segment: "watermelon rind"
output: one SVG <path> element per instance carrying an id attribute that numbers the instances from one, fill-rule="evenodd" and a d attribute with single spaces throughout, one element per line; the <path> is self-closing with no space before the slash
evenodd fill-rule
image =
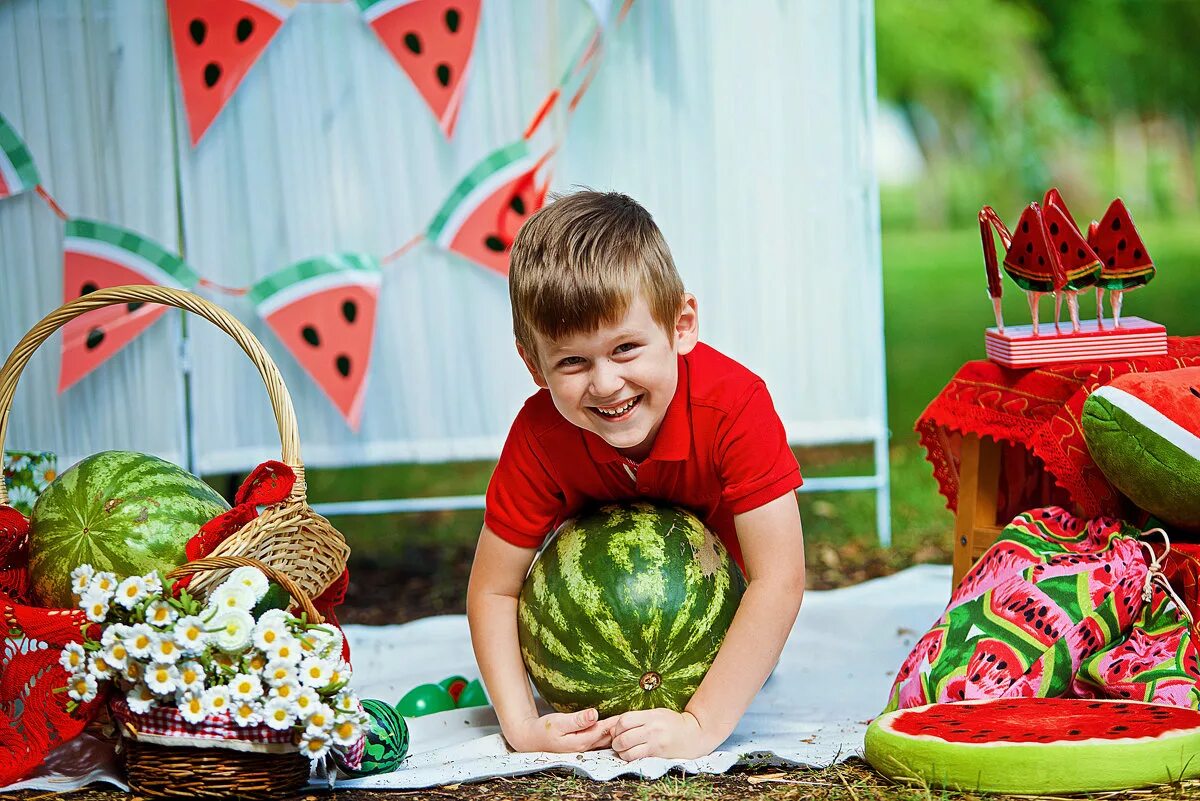
<path id="1" fill-rule="evenodd" d="M 865 757 L 875 770 L 898 782 L 969 792 L 986 792 L 1031 795 L 1103 792 L 1171 783 L 1200 776 L 1200 727 L 1164 731 L 1153 737 L 1098 738 L 1033 742 L 1000 742 L 972 743 L 950 742 L 933 735 L 908 735 L 892 729 L 901 716 L 938 707 L 961 707 L 964 718 L 970 720 L 972 705 L 998 703 L 995 699 L 923 706 L 886 713 L 871 722 L 865 736 Z M 1074 701 L 1081 704 L 1114 704 L 1153 709 L 1157 705 L 1110 700 Z M 1041 721 L 1033 710 L 1028 717 L 1030 727 L 1036 729 Z M 1046 704 L 1049 699 L 1023 699 Z"/>
<path id="2" fill-rule="evenodd" d="M 230 508 L 223 498 L 204 482 L 170 462 L 145 454 L 121 451 L 106 451 L 89 456 L 58 476 L 40 496 L 31 516 L 29 572 L 34 597 L 43 605 L 59 608 L 74 608 L 70 572 L 81 564 L 88 563 L 97 571 L 113 571 L 119 578 L 159 571 L 163 574 L 187 561 L 185 545 L 204 523 Z"/>
<path id="3" fill-rule="evenodd" d="M 81 218 L 72 218 L 65 225 L 63 251 L 84 253 L 123 265 L 143 275 L 150 283 L 181 289 L 193 289 L 199 282 L 200 276 L 177 255 L 170 252 L 157 243 L 135 232 L 104 222 Z"/>
<path id="4" fill-rule="evenodd" d="M 22 139 L 4 117 L 0 114 L 0 176 L 12 195 L 34 188 L 41 180 L 31 154 Z"/>
<path id="5" fill-rule="evenodd" d="M 283 268 L 259 281 L 251 287 L 248 296 L 255 305 L 259 314 L 266 317 L 279 309 L 287 306 L 299 298 L 330 288 L 352 284 L 377 287 L 382 284 L 382 274 L 379 261 L 371 254 L 344 253 L 324 256 L 302 261 Z"/>
<path id="6" fill-rule="evenodd" d="M 564 712 L 596 707 L 602 717 L 638 709 L 665 708 L 681 711 L 697 689 L 717 653 L 737 609 L 746 582 L 720 541 L 697 518 L 682 509 L 642 503 L 604 506 L 599 511 L 563 523 L 532 566 L 518 603 L 518 636 L 523 659 L 538 693 L 554 708 Z"/>
<path id="7" fill-rule="evenodd" d="M 435 215 L 426 233 L 427 238 L 442 247 L 448 248 L 463 225 L 477 206 L 489 197 L 497 189 L 531 169 L 537 162 L 525 140 L 520 140 L 488 155 L 460 181 Z"/>

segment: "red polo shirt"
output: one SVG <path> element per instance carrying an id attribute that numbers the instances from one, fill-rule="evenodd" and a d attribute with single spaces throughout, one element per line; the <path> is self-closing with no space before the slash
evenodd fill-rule
<path id="1" fill-rule="evenodd" d="M 742 365 L 701 342 L 688 354 L 679 358 L 679 382 L 649 456 L 636 467 L 600 437 L 567 421 L 555 407 L 548 390 L 543 389 L 528 399 L 512 426 L 486 494 L 485 525 L 503 539 L 520 547 L 537 548 L 561 522 L 596 504 L 645 498 L 660 500 L 690 509 L 722 540 L 739 566 L 745 570 L 733 522 L 734 515 L 753 510 L 803 484 L 800 471 L 764 382 Z"/>

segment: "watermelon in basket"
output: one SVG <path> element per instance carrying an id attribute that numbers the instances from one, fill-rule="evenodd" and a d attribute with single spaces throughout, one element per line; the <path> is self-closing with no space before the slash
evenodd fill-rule
<path id="1" fill-rule="evenodd" d="M 229 334 L 252 360 L 264 380 L 279 429 L 283 461 L 262 464 L 240 489 L 235 507 L 229 511 L 209 497 L 215 517 L 201 525 L 202 512 L 179 524 L 192 532 L 181 555 L 175 551 L 156 564 L 128 560 L 123 569 L 135 571 L 125 577 L 116 574 L 117 561 L 101 570 L 81 564 L 71 577 L 77 589 L 88 590 L 97 574 L 106 574 L 90 595 L 94 601 L 113 582 L 112 594 L 90 612 L 93 623 L 117 614 L 154 608 L 160 617 L 148 623 L 119 622 L 106 629 L 99 644 L 111 659 L 92 672 L 105 684 L 114 684 L 119 657 L 110 651 L 116 642 L 130 643 L 127 627 L 146 626 L 151 634 L 125 649 L 128 658 L 168 639 L 157 635 L 167 619 L 174 625 L 191 602 L 203 610 L 211 602 L 238 605 L 248 593 L 222 587 L 236 570 L 254 564 L 284 587 L 305 613 L 302 625 L 336 632 L 337 658 L 307 666 L 317 673 L 296 686 L 310 700 L 321 698 L 317 713 L 343 722 L 355 720 L 350 710 L 326 703 L 320 692 L 348 676 L 347 649 L 330 611 L 346 588 L 349 549 L 342 535 L 308 506 L 295 412 L 279 371 L 261 344 L 236 318 L 214 304 L 188 292 L 157 286 L 125 286 L 97 290 L 61 306 L 34 326 L 11 353 L 0 372 L 0 449 L 4 442 L 11 405 L 20 374 L 38 346 L 69 321 L 106 306 L 131 303 L 159 303 L 199 314 Z M 222 668 L 221 679 L 258 675 L 262 709 L 246 710 L 237 729 L 237 736 L 198 737 L 184 715 L 199 716 L 199 708 L 174 708 L 180 718 L 162 728 L 163 705 L 147 702 L 147 690 L 179 681 L 172 673 L 134 682 L 114 702 L 131 790 L 139 795 L 159 796 L 191 791 L 197 794 L 273 798 L 296 792 L 308 780 L 310 760 L 304 755 L 320 757 L 337 742 L 315 743 L 286 728 L 273 729 L 266 715 L 271 693 L 281 690 L 262 675 L 279 657 L 279 647 L 256 643 L 257 652 L 235 665 L 235 634 L 257 636 L 264 614 L 255 623 L 247 610 L 226 609 L 230 617 L 227 648 L 218 648 L 211 661 Z M 0 699 L 0 734 L 31 733 L 35 714 L 44 715 L 43 733 L 62 728 L 63 716 L 91 715 L 103 691 L 68 666 L 78 643 L 67 643 L 62 658 L 67 692 L 51 694 L 36 710 L 27 702 L 19 716 Z M 20 569 L 29 552 L 26 519 L 9 506 L 6 490 L 0 486 L 0 550 L 5 556 L 0 568 Z M 155 589 L 163 568 L 191 559 L 172 587 L 177 595 L 158 604 L 147 595 L 127 609 L 117 600 L 123 585 L 130 598 Z M 161 661 L 179 671 L 188 654 L 163 654 Z M 27 616 L 63 614 L 59 609 L 21 608 Z M 0 667 L 7 666 L 14 648 L 8 646 L 0 656 Z M 337 738 L 352 740 L 353 727 L 343 727 Z M 292 638 L 305 639 L 291 630 L 284 644 L 296 651 Z M 326 673 L 341 678 L 314 686 Z M 203 678 L 204 690 L 213 689 L 215 677 Z M 52 560 L 60 573 L 68 555 Z M 349 706 L 350 694 L 331 698 Z M 7 525 L 7 512 L 22 525 Z M 167 538 L 178 546 L 179 533 Z M 146 587 L 130 589 L 140 579 Z"/>

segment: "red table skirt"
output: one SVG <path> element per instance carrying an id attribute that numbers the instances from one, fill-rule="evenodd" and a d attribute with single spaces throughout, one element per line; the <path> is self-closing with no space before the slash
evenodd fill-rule
<path id="1" fill-rule="evenodd" d="M 1029 369 L 1010 369 L 986 360 L 967 362 L 921 414 L 915 426 L 949 509 L 957 509 L 961 443 L 963 434 L 987 436 L 1001 443 L 1002 453 L 998 520 L 1008 520 L 1026 508 L 1055 504 L 1074 509 L 1084 517 L 1111 515 L 1131 518 L 1137 514 L 1127 500 L 1108 482 L 1090 457 L 1080 424 L 1083 404 L 1090 392 L 1127 372 L 1150 372 L 1200 365 L 1200 337 L 1168 337 L 1168 352 L 1165 356 L 1140 357 L 1117 361 L 1055 365 Z"/>

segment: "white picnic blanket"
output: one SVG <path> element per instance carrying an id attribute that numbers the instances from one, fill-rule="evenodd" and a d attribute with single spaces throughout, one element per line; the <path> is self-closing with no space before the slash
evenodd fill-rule
<path id="1" fill-rule="evenodd" d="M 410 720 L 411 752 L 399 771 L 337 783 L 339 787 L 408 789 L 526 774 L 552 768 L 565 768 L 592 779 L 605 780 L 628 775 L 657 778 L 674 768 L 691 773 L 720 773 L 741 762 L 823 767 L 861 753 L 866 723 L 884 704 L 895 672 L 912 646 L 943 610 L 950 592 L 950 566 L 927 565 L 844 589 L 809 592 L 777 668 L 732 735 L 716 752 L 697 760 L 642 759 L 627 764 L 609 750 L 570 755 L 509 752 L 491 707 L 451 711 Z M 412 687 L 456 674 L 477 676 L 465 616 L 439 616 L 393 626 L 346 626 L 355 670 L 354 687 L 360 696 L 395 702 Z M 54 751 L 37 775 L 1 790 L 37 789 L 64 792 L 103 780 L 124 789 L 110 746 L 91 737 L 82 737 Z"/>

